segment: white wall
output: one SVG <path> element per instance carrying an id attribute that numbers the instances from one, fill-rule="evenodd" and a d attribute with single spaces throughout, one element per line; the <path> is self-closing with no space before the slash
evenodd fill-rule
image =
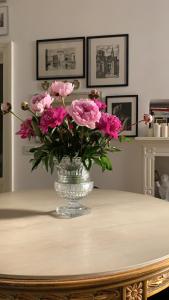
<path id="1" fill-rule="evenodd" d="M 9 9 L 10 34 L 8 38 L 14 40 L 14 109 L 19 112 L 19 104 L 23 99 L 27 99 L 39 89 L 39 83 L 35 78 L 35 67 L 36 63 L 35 50 L 35 40 L 40 39 L 97 35 L 116 34 L 129 33 L 129 87 L 116 88 L 102 88 L 103 95 L 134 94 L 139 94 L 139 118 L 141 118 L 144 112 L 148 112 L 148 106 L 150 99 L 169 98 L 169 0 L 107 0 L 103 1 L 99 0 L 71 0 L 67 1 L 59 0 L 8 0 Z M 97 168 L 93 171 L 96 185 L 116 188 L 124 190 L 136 191 L 140 192 L 142 187 L 141 176 L 141 145 L 135 142 L 131 144 L 119 145 L 125 149 L 120 153 L 113 154 L 112 158 L 114 167 L 113 172 L 102 174 Z M 16 136 L 14 144 L 14 162 L 15 166 L 14 173 L 14 185 L 15 189 L 31 188 L 53 186 L 53 178 L 39 170 L 33 173 L 30 172 L 29 157 L 22 154 L 22 147 L 25 143 Z M 81 80 L 81 90 L 85 89 L 85 80 Z M 15 119 L 15 124 L 14 133 L 18 130 L 18 123 Z M 139 134 L 144 135 L 144 128 L 140 128 Z"/>

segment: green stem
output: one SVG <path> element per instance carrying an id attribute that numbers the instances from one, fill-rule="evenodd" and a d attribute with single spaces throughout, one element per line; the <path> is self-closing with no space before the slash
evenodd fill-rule
<path id="1" fill-rule="evenodd" d="M 28 109 L 29 112 L 33 114 L 33 115 L 36 119 L 37 121 L 38 119 L 38 118 L 36 114 L 37 113 L 35 113 L 30 109 Z"/>
<path id="2" fill-rule="evenodd" d="M 10 113 L 16 117 L 16 118 L 22 122 L 24 122 L 21 118 L 17 116 L 14 112 L 10 111 Z"/>
<path id="3" fill-rule="evenodd" d="M 64 97 L 61 97 L 61 100 L 64 107 L 65 107 L 65 104 Z"/>

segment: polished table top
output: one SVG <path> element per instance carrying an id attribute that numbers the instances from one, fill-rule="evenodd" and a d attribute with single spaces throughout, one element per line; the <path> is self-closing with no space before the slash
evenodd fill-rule
<path id="1" fill-rule="evenodd" d="M 94 276 L 94 274 L 112 274 L 148 265 L 169 257 L 169 203 L 165 201 L 144 195 L 110 190 L 102 190 L 98 189 L 93 191 L 84 202 L 87 206 L 91 207 L 91 213 L 87 215 L 71 219 L 57 219 L 53 211 L 58 204 L 55 192 L 51 190 L 34 190 L 0 194 L 0 276 L 5 275 L 11 276 L 32 277 L 69 276 Z"/>

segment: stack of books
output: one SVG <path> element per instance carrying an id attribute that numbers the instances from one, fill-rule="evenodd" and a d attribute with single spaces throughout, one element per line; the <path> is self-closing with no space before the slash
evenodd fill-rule
<path id="1" fill-rule="evenodd" d="M 153 115 L 154 118 L 154 122 L 161 123 L 169 123 L 169 102 L 165 102 L 167 103 L 150 103 L 150 114 Z"/>

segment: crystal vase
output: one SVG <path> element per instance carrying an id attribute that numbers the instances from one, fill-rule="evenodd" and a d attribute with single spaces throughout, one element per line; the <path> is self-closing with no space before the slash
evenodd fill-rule
<path id="1" fill-rule="evenodd" d="M 90 179 L 89 173 L 84 166 L 81 160 L 82 159 L 78 157 L 71 159 L 68 157 L 64 157 L 61 161 L 57 166 L 57 179 L 55 182 L 55 189 L 59 197 L 66 203 L 64 206 L 58 207 L 56 209 L 57 216 L 63 218 L 71 218 L 76 217 L 90 213 L 90 208 L 87 207 L 81 204 L 81 200 L 91 192 L 93 188 L 93 183 Z"/>

